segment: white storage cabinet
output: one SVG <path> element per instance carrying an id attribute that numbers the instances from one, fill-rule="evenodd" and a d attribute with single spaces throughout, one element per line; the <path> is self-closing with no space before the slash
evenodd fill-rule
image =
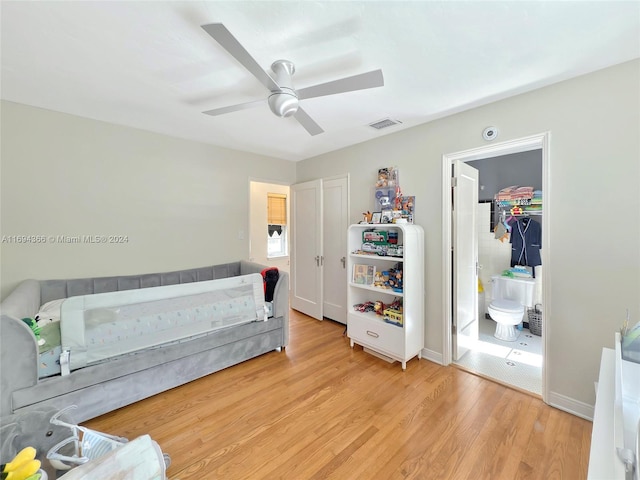
<path id="1" fill-rule="evenodd" d="M 347 332 L 352 349 L 356 343 L 362 346 L 371 353 L 391 361 L 399 361 L 405 371 L 407 361 L 416 356 L 420 359 L 424 336 L 424 235 L 422 227 L 412 224 L 358 224 L 349 226 L 348 235 L 348 257 Z M 403 271 L 403 291 L 399 292 L 370 285 L 353 283 L 353 265 L 374 265 L 377 271 L 390 270 L 400 261 Z M 371 254 L 355 253 L 363 247 L 363 232 L 371 229 L 398 233 L 398 244 L 403 246 L 403 257 L 394 257 Z M 403 303 L 403 326 L 385 322 L 382 316 L 372 312 L 360 312 L 354 309 L 354 305 L 368 302 L 382 301 L 385 305 L 391 304 L 395 298 L 401 298 Z"/>

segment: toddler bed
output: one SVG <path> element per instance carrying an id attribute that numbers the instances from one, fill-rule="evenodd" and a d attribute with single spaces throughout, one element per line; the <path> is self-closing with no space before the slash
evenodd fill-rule
<path id="1" fill-rule="evenodd" d="M 67 375 L 74 370 L 114 359 L 118 357 L 183 341 L 211 333 L 219 329 L 251 322 L 267 320 L 264 298 L 263 277 L 258 273 L 217 280 L 86 295 L 52 301 L 42 307 L 36 317 L 42 340 L 39 350 L 38 377 L 43 378 L 58 374 Z"/>
<path id="2" fill-rule="evenodd" d="M 73 420 L 78 423 L 275 350 L 280 351 L 288 345 L 289 331 L 288 273 L 281 272 L 272 290 L 271 305 L 265 322 L 265 295 L 269 296 L 269 287 L 265 291 L 262 273 L 268 266 L 242 260 L 233 262 L 183 270 L 122 276 L 43 280 L 28 279 L 21 282 L 0 304 L 0 417 L 45 408 L 60 409 L 77 404 Z M 39 346 L 32 330 L 20 319 L 37 317 L 45 344 Z M 68 374 L 62 374 L 62 365 L 69 370 Z"/>

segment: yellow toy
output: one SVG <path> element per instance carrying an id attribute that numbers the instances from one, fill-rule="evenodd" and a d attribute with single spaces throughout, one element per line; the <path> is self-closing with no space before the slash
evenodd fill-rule
<path id="1" fill-rule="evenodd" d="M 41 464 L 40 460 L 35 460 L 36 453 L 36 449 L 32 447 L 26 447 L 19 452 L 13 459 L 11 462 L 0 466 L 2 480 L 25 480 L 35 475 L 39 471 Z"/>
<path id="2" fill-rule="evenodd" d="M 21 465 L 15 470 L 8 472 L 2 472 L 2 480 L 26 480 L 30 477 L 37 473 L 40 468 L 41 464 L 40 460 L 31 460 Z"/>
<path id="3" fill-rule="evenodd" d="M 375 274 L 374 281 L 373 285 L 377 287 L 384 288 L 385 284 L 384 283 L 384 278 L 382 272 L 378 271 Z"/>
<path id="4" fill-rule="evenodd" d="M 376 301 L 374 305 L 374 312 L 378 315 L 383 315 L 384 308 L 385 308 L 384 304 L 380 301 Z"/>

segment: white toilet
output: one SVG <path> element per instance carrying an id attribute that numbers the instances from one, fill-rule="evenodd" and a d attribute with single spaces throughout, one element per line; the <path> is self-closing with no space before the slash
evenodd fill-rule
<path id="1" fill-rule="evenodd" d="M 492 277 L 492 299 L 488 307 L 489 316 L 496 322 L 496 330 L 494 334 L 495 338 L 505 341 L 514 341 L 518 339 L 519 333 L 516 328 L 523 320 L 526 308 L 533 308 L 533 303 L 535 284 L 535 280 L 531 278 L 513 278 L 497 275 Z"/>

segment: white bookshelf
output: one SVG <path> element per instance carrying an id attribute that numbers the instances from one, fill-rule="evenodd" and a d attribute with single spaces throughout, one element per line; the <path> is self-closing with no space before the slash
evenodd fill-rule
<path id="1" fill-rule="evenodd" d="M 424 336 L 424 233 L 420 226 L 412 224 L 358 224 L 349 226 L 348 237 L 348 258 L 347 331 L 352 349 L 356 343 L 374 354 L 388 360 L 401 362 L 403 370 L 406 369 L 406 362 L 416 356 L 420 359 Z M 357 284 L 352 281 L 353 265 L 374 265 L 377 271 L 387 271 L 399 264 L 403 271 L 403 287 L 401 292 L 370 285 Z M 363 232 L 367 230 L 394 232 L 398 235 L 397 245 L 403 245 L 403 257 L 356 253 L 363 245 Z M 354 309 L 354 305 L 368 302 L 382 301 L 386 305 L 391 304 L 397 297 L 403 301 L 403 311 L 402 326 L 385 322 L 382 316 L 372 312 L 360 312 Z"/>

